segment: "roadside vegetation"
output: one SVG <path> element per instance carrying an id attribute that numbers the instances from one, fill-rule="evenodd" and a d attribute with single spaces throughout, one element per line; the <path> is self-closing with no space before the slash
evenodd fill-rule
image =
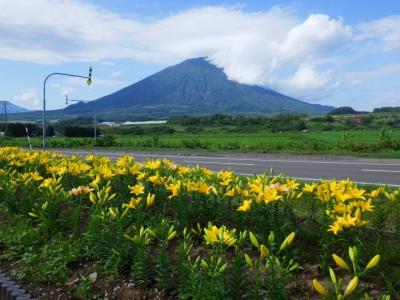
<path id="1" fill-rule="evenodd" d="M 399 299 L 400 267 L 400 191 L 383 186 L 371 188 L 358 186 L 349 180 L 339 181 L 324 181 L 307 184 L 279 175 L 263 174 L 252 177 L 238 176 L 228 170 L 216 172 L 200 167 L 190 168 L 176 165 L 169 160 L 155 160 L 139 163 L 130 157 L 121 157 L 114 162 L 104 157 L 89 156 L 84 159 L 47 152 L 33 152 L 12 148 L 0 148 L 0 264 L 15 280 L 24 285 L 38 298 L 46 292 L 49 300 L 72 296 L 76 299 L 102 298 L 117 299 L 149 298 L 168 299 L 383 299 Z"/>
<path id="2" fill-rule="evenodd" d="M 114 126 L 99 125 L 98 132 L 99 137 L 97 147 L 112 147 L 130 149 L 181 149 L 214 151 L 269 152 L 317 153 L 345 154 L 384 157 L 400 157 L 400 115 L 397 111 L 391 112 L 386 108 L 380 108 L 378 112 L 366 114 L 360 113 L 349 115 L 336 115 L 336 113 L 348 112 L 348 108 L 338 108 L 328 115 L 316 117 L 311 117 L 302 115 L 252 116 L 235 116 L 218 114 L 211 116 L 195 117 L 191 116 L 171 117 L 165 125 L 138 125 Z M 48 147 L 59 148 L 93 147 L 93 129 L 89 119 L 73 119 L 51 124 L 47 130 L 49 134 Z M 28 146 L 24 124 L 10 124 L 7 136 L 0 138 L 0 145 L 7 146 Z M 40 126 L 31 123 L 28 127 L 32 137 L 32 143 L 34 147 L 40 147 Z"/>

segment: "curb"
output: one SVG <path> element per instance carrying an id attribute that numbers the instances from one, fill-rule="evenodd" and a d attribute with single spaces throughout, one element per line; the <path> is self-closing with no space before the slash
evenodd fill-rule
<path id="1" fill-rule="evenodd" d="M 13 281 L 4 273 L 0 271 L 0 300 L 34 300 L 25 290 L 25 289 L 20 286 Z"/>

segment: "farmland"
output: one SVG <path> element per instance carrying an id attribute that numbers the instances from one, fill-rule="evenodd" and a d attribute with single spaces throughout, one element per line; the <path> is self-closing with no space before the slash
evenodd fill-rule
<path id="1" fill-rule="evenodd" d="M 66 295 L 81 299 L 106 297 L 111 298 L 131 297 L 195 299 L 308 299 L 312 298 L 341 299 L 380 299 L 399 298 L 399 286 L 400 194 L 398 189 L 359 186 L 348 180 L 304 183 L 279 175 L 260 174 L 254 177 L 239 176 L 228 170 L 216 172 L 200 167 L 185 168 L 167 160 L 155 160 L 139 163 L 130 157 L 120 157 L 115 163 L 105 157 L 89 156 L 83 159 L 49 152 L 32 152 L 14 148 L 1 148 L 0 153 L 0 212 L 1 264 L 17 281 L 27 285 L 32 293 L 40 297 L 45 289 L 53 297 Z"/>
<path id="2" fill-rule="evenodd" d="M 400 157 L 400 130 L 392 130 L 389 136 L 382 136 L 381 130 L 370 129 L 361 131 L 334 131 L 324 132 L 320 131 L 304 132 L 293 132 L 273 133 L 269 132 L 259 133 L 219 133 L 193 134 L 177 133 L 166 135 L 111 135 L 113 138 L 100 138 L 97 147 L 105 147 L 121 149 L 146 149 L 153 150 L 157 149 L 211 151 L 257 152 L 264 153 L 277 152 L 300 153 L 322 153 L 394 158 Z M 93 139 L 87 138 L 56 137 L 47 139 L 47 146 L 51 148 L 76 148 L 93 147 Z M 0 145 L 27 147 L 28 143 L 26 138 L 4 138 L 0 139 Z M 41 148 L 41 138 L 30 138 L 34 148 Z"/>
<path id="3" fill-rule="evenodd" d="M 227 151 L 267 153 L 275 152 L 347 154 L 361 156 L 389 157 L 394 158 L 399 157 L 400 145 L 400 119 L 398 113 L 370 113 L 362 115 L 330 116 L 312 117 L 296 115 L 260 116 L 243 116 L 217 115 L 205 117 L 177 117 L 169 119 L 165 125 L 135 125 L 110 127 L 105 125 L 99 125 L 98 131 L 101 135 L 96 146 L 101 147 L 113 147 L 119 149 L 170 149 L 208 151 Z M 90 147 L 95 146 L 92 138 L 90 120 L 79 118 L 52 123 L 52 131 L 55 136 L 47 139 L 47 146 L 54 148 L 67 148 Z M 28 147 L 25 130 L 22 126 L 19 133 L 14 135 L 10 132 L 9 136 L 0 138 L 0 145 Z M 41 137 L 32 137 L 32 143 L 34 147 L 41 147 Z M 31 133 L 41 134 L 40 127 L 32 124 Z M 84 132 L 88 133 L 83 137 L 79 137 Z"/>

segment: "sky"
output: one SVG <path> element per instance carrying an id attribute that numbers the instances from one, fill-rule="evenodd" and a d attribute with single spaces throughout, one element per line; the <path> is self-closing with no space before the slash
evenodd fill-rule
<path id="1" fill-rule="evenodd" d="M 47 83 L 47 109 L 65 108 L 65 95 L 74 100 L 93 100 L 111 93 L 136 82 L 164 68 L 190 58 L 205 57 L 213 64 L 223 69 L 229 79 L 242 83 L 263 86 L 304 101 L 335 106 L 351 106 L 359 110 L 371 110 L 376 107 L 387 106 L 400 106 L 400 0 L 325 0 L 281 1 L 272 0 L 232 1 L 165 0 L 161 1 L 143 0 L 0 0 L 0 100 L 7 100 L 28 109 L 41 109 L 43 96 L 43 80 L 49 73 L 58 72 L 87 75 L 89 66 L 93 66 L 93 84 L 89 87 L 83 79 L 54 76 Z"/>

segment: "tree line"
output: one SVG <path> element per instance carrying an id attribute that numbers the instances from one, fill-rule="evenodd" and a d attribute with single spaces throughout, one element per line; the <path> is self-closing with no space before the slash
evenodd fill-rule
<path id="1" fill-rule="evenodd" d="M 36 124 L 32 123 L 8 123 L 5 133 L 6 136 L 15 137 L 24 137 L 28 135 L 32 137 L 33 136 L 42 136 L 42 127 Z M 67 137 L 94 137 L 94 128 L 87 126 L 66 126 L 61 128 L 62 134 Z M 50 137 L 56 135 L 56 129 L 52 126 L 48 126 L 46 129 L 46 136 Z M 99 136 L 101 133 L 98 127 L 97 132 Z"/>

